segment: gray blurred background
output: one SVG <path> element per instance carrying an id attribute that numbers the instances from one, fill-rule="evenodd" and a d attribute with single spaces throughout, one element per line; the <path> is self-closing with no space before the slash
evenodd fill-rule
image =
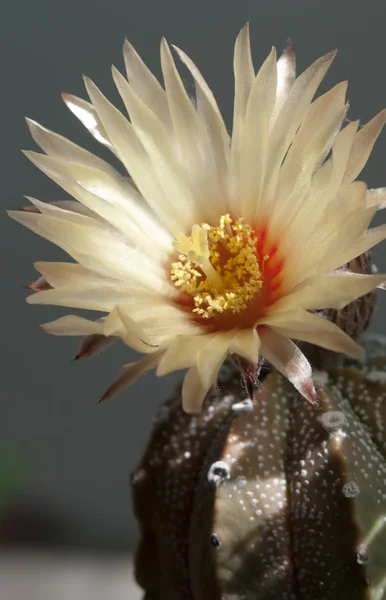
<path id="1" fill-rule="evenodd" d="M 66 313 L 65 309 L 29 306 L 25 302 L 26 291 L 21 287 L 37 277 L 32 262 L 39 260 L 64 260 L 63 252 L 5 217 L 4 208 L 20 208 L 24 193 L 46 201 L 66 198 L 65 194 L 23 157 L 19 149 L 35 149 L 24 122 L 26 115 L 104 157 L 110 157 L 87 133 L 64 105 L 59 95 L 64 91 L 85 97 L 81 73 L 89 74 L 114 103 L 122 107 L 110 75 L 111 63 L 123 70 L 121 46 L 127 36 L 156 75 L 160 76 L 159 45 L 161 35 L 185 50 L 195 61 L 210 84 L 230 126 L 233 96 L 232 54 L 235 36 L 246 21 L 250 21 L 253 52 L 256 67 L 264 60 L 272 44 L 282 51 L 290 39 L 296 46 L 299 73 L 321 55 L 337 46 L 339 53 L 320 91 L 348 78 L 349 82 L 350 118 L 365 122 L 386 106 L 386 55 L 384 41 L 385 1 L 341 0 L 223 1 L 215 0 L 65 0 L 3 0 L 0 24 L 0 48 L 2 99 L 1 141 L 2 189 L 3 201 L 1 245 L 2 273 L 1 313 L 3 358 L 0 433 L 0 505 L 2 512 L 1 544 L 8 547 L 23 544 L 128 552 L 136 544 L 137 532 L 132 514 L 128 479 L 144 449 L 156 407 L 172 391 L 176 376 L 158 380 L 152 375 L 144 376 L 130 391 L 101 406 L 94 402 L 115 377 L 121 365 L 134 359 L 134 353 L 119 345 L 91 361 L 72 362 L 78 339 L 48 337 L 37 325 Z M 384 132 L 362 177 L 371 188 L 386 185 L 386 136 Z M 372 329 L 384 332 L 386 299 L 382 298 Z M 379 270 L 386 270 L 386 245 L 374 252 Z"/>

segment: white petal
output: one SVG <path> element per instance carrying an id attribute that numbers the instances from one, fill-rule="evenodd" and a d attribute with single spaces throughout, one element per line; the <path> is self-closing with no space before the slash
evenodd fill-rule
<path id="1" fill-rule="evenodd" d="M 185 376 L 182 388 L 182 401 L 183 409 L 188 413 L 194 413 L 199 412 L 206 395 L 211 387 L 216 381 L 218 372 L 229 351 L 229 346 L 234 336 L 234 332 L 227 332 L 214 335 L 197 354 L 197 366 L 192 366 Z"/>
<path id="2" fill-rule="evenodd" d="M 67 315 L 54 321 L 40 325 L 46 332 L 54 335 L 67 336 L 80 336 L 92 334 L 101 334 L 103 331 L 103 322 L 99 321 L 91 321 L 83 317 L 72 315 Z"/>
<path id="3" fill-rule="evenodd" d="M 150 161 L 144 148 L 127 119 L 107 100 L 91 80 L 85 78 L 86 87 L 91 100 L 119 156 L 144 198 L 167 228 L 171 230 L 178 226 L 178 221 L 168 200 L 162 191 L 152 172 Z"/>
<path id="4" fill-rule="evenodd" d="M 251 54 L 249 30 L 249 24 L 246 24 L 239 34 L 236 40 L 234 52 L 234 67 L 235 89 L 232 137 L 231 146 L 231 173 L 235 190 L 237 192 L 240 173 L 240 155 L 242 134 L 247 104 L 250 92 L 255 78 L 255 74 Z"/>
<path id="5" fill-rule="evenodd" d="M 174 371 L 187 368 L 195 364 L 196 364 L 197 356 L 198 352 L 214 337 L 214 334 L 196 335 L 181 335 L 173 340 L 162 358 L 157 369 L 157 375 L 162 376 Z"/>
<path id="6" fill-rule="evenodd" d="M 198 373 L 197 367 L 194 366 L 189 369 L 184 378 L 182 388 L 182 406 L 184 411 L 189 414 L 195 414 L 200 412 L 201 408 L 209 389 L 209 387 L 204 386 Z"/>
<path id="7" fill-rule="evenodd" d="M 56 219 L 50 216 L 25 212 L 9 211 L 10 216 L 38 234 L 59 246 L 85 267 L 109 277 L 126 278 L 128 286 L 131 282 L 151 291 L 158 291 L 162 293 L 162 289 L 166 290 L 168 286 L 164 279 L 161 268 L 148 260 L 144 255 L 134 249 L 127 246 L 122 241 L 99 229 Z"/>
<path id="8" fill-rule="evenodd" d="M 292 87 L 288 97 L 284 103 L 273 127 L 270 137 L 270 149 L 268 159 L 268 164 L 271 165 L 271 172 L 265 186 L 265 195 L 274 198 L 277 179 L 281 164 L 299 126 L 308 112 L 311 101 L 320 83 L 334 59 L 336 52 L 331 52 L 313 63 L 310 67 L 297 78 Z"/>
<path id="9" fill-rule="evenodd" d="M 359 131 L 356 135 L 345 174 L 345 182 L 351 182 L 359 175 L 366 163 L 369 157 L 375 143 L 386 122 L 386 109 L 382 111 L 363 127 Z"/>
<path id="10" fill-rule="evenodd" d="M 217 168 L 217 177 L 225 179 L 228 165 L 230 142 L 230 137 L 228 133 L 220 111 L 213 94 L 197 67 L 189 57 L 180 49 L 175 46 L 173 46 L 182 62 L 186 65 L 193 77 L 195 84 L 197 111 L 201 118 L 208 132 L 208 139 L 212 146 Z"/>
<path id="11" fill-rule="evenodd" d="M 46 154 L 71 162 L 75 162 L 82 165 L 96 168 L 106 173 L 111 173 L 115 171 L 110 165 L 101 159 L 67 139 L 45 128 L 36 122 L 30 119 L 26 119 L 30 132 L 34 140 Z"/>
<path id="12" fill-rule="evenodd" d="M 128 315 L 123 306 L 116 305 L 104 322 L 103 333 L 108 336 L 117 335 L 123 339 L 126 344 L 138 352 L 149 353 L 153 353 L 158 346 L 157 344 L 153 345 L 143 330 L 142 326 L 137 323 Z"/>
<path id="13" fill-rule="evenodd" d="M 272 211 L 271 227 L 274 229 L 283 225 L 287 227 L 294 218 L 296 222 L 303 218 L 309 222 L 309 212 L 313 210 L 313 203 L 319 207 L 320 202 L 308 200 L 315 177 L 320 177 L 319 172 L 314 176 L 315 172 L 327 155 L 332 146 L 335 135 L 339 130 L 346 112 L 345 101 L 345 96 L 347 85 L 343 83 L 338 85 L 311 104 L 309 111 L 294 138 L 293 143 L 288 152 L 280 171 L 274 200 L 268 197 L 263 201 L 262 210 L 266 216 Z M 333 175 L 328 171 L 328 184 Z M 331 167 L 334 164 L 331 159 Z"/>
<path id="14" fill-rule="evenodd" d="M 102 277 L 95 272 L 75 263 L 55 262 L 39 262 L 34 263 L 35 268 L 41 273 L 53 288 L 62 287 L 95 287 L 99 286 L 104 287 L 111 286 L 118 287 L 122 286 L 122 281 L 118 279 Z"/>
<path id="15" fill-rule="evenodd" d="M 296 78 L 296 59 L 293 45 L 291 43 L 284 51 L 277 62 L 277 86 L 275 107 L 272 116 L 272 124 L 274 123 L 285 101 L 288 97 Z"/>
<path id="16" fill-rule="evenodd" d="M 372 291 L 386 278 L 386 274 L 378 275 L 368 275 L 356 273 L 348 271 L 336 271 L 334 272 L 315 276 L 308 279 L 299 285 L 286 296 L 275 303 L 272 307 L 272 312 L 284 311 L 298 308 L 303 308 L 311 310 L 331 308 L 337 309 L 341 309 L 354 300 Z"/>
<path id="17" fill-rule="evenodd" d="M 194 192 L 196 201 L 202 212 L 203 220 L 216 222 L 224 206 L 222 190 L 216 175 L 216 163 L 206 129 L 185 89 L 166 41 L 164 38 L 161 44 L 161 62 L 171 117 L 178 141 L 182 160 Z"/>
<path id="18" fill-rule="evenodd" d="M 82 99 L 72 95 L 63 93 L 62 97 L 66 105 L 71 111 L 82 123 L 89 131 L 97 141 L 108 147 L 111 151 L 115 153 L 114 147 L 111 143 L 105 130 L 99 118 L 95 109 L 92 104 Z"/>
<path id="19" fill-rule="evenodd" d="M 295 344 L 290 340 L 279 333 L 274 331 L 269 327 L 259 327 L 258 331 L 261 341 L 261 353 L 277 370 L 281 372 L 310 403 L 316 403 L 316 393 L 312 377 L 312 372 L 311 367 L 307 359 Z"/>
<path id="20" fill-rule="evenodd" d="M 240 330 L 235 336 L 231 342 L 229 348 L 229 353 L 235 353 L 247 360 L 249 363 L 256 364 L 258 359 L 260 344 L 260 340 L 256 328 L 249 328 L 251 329 Z"/>
<path id="21" fill-rule="evenodd" d="M 264 319 L 264 323 L 272 327 L 284 336 L 303 341 L 308 342 L 335 352 L 345 353 L 351 355 L 359 355 L 363 354 L 363 350 L 344 332 L 336 325 L 327 319 L 317 315 L 308 312 L 302 309 L 298 309 L 287 313 L 280 313 L 274 314 Z"/>
<path id="22" fill-rule="evenodd" d="M 258 214 L 267 166 L 269 134 L 269 128 L 272 112 L 275 104 L 276 94 L 276 52 L 273 48 L 257 74 L 248 98 L 241 138 L 240 159 L 240 187 L 241 207 L 240 214 L 248 221 L 252 220 Z"/>
<path id="23" fill-rule="evenodd" d="M 26 156 L 49 177 L 80 202 L 110 223 L 120 232 L 125 235 L 131 244 L 139 247 L 148 254 L 159 254 L 158 244 L 162 250 L 170 248 L 171 238 L 154 219 L 149 216 L 137 200 L 138 193 L 131 186 L 127 186 L 124 178 L 116 174 L 116 178 L 109 178 L 98 170 L 90 169 L 52 157 L 32 152 L 25 152 Z M 76 181 L 77 176 L 84 184 L 104 192 L 105 197 L 101 197 L 88 191 L 81 184 Z M 136 221 L 141 222 L 140 226 L 136 225 Z M 153 241 L 153 244 L 149 244 L 149 240 Z M 105 184 L 110 183 L 110 188 Z"/>
<path id="24" fill-rule="evenodd" d="M 158 116 L 170 133 L 174 136 L 174 131 L 172 126 L 168 104 L 165 91 L 158 81 L 147 67 L 129 42 L 125 40 L 123 51 L 128 80 L 138 96 L 142 99 L 149 109 L 153 111 Z"/>
<path id="25" fill-rule="evenodd" d="M 176 213 L 180 212 L 181 226 L 187 231 L 197 219 L 197 203 L 193 195 L 187 179 L 183 171 L 183 167 L 177 159 L 176 146 L 167 130 L 156 114 L 151 111 L 134 92 L 129 84 L 117 70 L 113 68 L 113 78 L 129 113 L 135 132 L 145 148 L 150 159 L 152 168 L 162 189 Z"/>
<path id="26" fill-rule="evenodd" d="M 344 250 L 340 253 L 335 255 L 333 254 L 324 262 L 325 270 L 333 270 L 344 265 L 373 247 L 382 241 L 386 239 L 386 225 L 382 225 L 367 230 L 361 237 L 348 248 Z"/>

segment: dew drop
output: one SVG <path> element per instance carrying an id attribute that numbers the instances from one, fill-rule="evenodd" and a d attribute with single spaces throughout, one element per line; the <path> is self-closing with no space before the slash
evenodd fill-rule
<path id="1" fill-rule="evenodd" d="M 360 491 L 359 487 L 354 481 L 350 481 L 343 485 L 342 490 L 343 493 L 346 498 L 355 498 L 359 496 Z"/>

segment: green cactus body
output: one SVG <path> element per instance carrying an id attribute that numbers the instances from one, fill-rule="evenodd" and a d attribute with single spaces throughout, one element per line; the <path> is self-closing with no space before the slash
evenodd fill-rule
<path id="1" fill-rule="evenodd" d="M 207 400 L 203 412 L 194 417 L 183 414 L 178 397 L 162 409 L 165 418 L 158 419 L 146 453 L 134 477 L 134 503 L 142 534 L 136 562 L 137 579 L 144 589 L 146 600 L 315 600 L 322 599 L 383 600 L 386 595 L 386 350 L 381 340 L 368 338 L 366 360 L 360 362 L 348 361 L 341 366 L 317 373 L 316 377 L 320 406 L 316 408 L 306 403 L 279 373 L 269 373 L 263 380 L 254 404 L 244 399 L 245 393 L 232 371 L 223 373 L 218 396 Z"/>

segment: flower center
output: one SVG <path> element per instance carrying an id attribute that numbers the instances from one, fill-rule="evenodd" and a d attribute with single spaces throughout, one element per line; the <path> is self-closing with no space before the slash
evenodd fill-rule
<path id="1" fill-rule="evenodd" d="M 235 314 L 245 310 L 250 302 L 259 292 L 263 286 L 264 263 L 270 258 L 267 254 L 260 259 L 257 249 L 257 235 L 250 225 L 244 223 L 242 218 L 235 221 L 227 214 L 221 217 L 219 226 L 214 227 L 206 224 L 192 226 L 192 234 L 188 237 L 181 233 L 177 234 L 173 245 L 180 254 L 178 261 L 172 264 L 171 278 L 175 286 L 192 297 L 194 304 L 193 312 L 205 319 L 225 313 Z"/>

